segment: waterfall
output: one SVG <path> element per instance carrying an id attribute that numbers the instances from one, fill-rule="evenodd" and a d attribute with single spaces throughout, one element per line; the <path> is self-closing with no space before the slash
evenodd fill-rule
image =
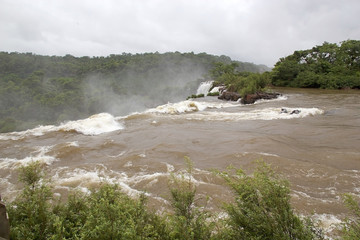
<path id="1" fill-rule="evenodd" d="M 213 84 L 213 81 L 204 81 L 206 82 L 201 82 L 197 90 L 197 91 L 196 95 L 203 94 L 206 96 L 208 93 Z"/>

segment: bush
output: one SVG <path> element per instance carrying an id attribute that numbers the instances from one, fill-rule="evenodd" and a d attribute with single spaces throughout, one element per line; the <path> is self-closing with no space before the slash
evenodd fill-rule
<path id="1" fill-rule="evenodd" d="M 352 217 L 351 218 L 347 218 L 343 224 L 342 232 L 343 234 L 343 238 L 346 240 L 360 239 L 360 208 L 359 203 L 355 200 L 353 196 L 349 194 L 345 194 L 344 196 L 344 200 L 345 204 L 347 207 L 351 212 Z"/>
<path id="2" fill-rule="evenodd" d="M 159 239 L 159 235 L 154 227 L 160 224 L 154 224 L 154 220 L 158 219 L 153 217 L 145 208 L 145 198 L 142 196 L 136 200 L 131 199 L 126 195 L 120 191 L 117 185 L 106 184 L 96 191 L 93 191 L 87 200 L 88 206 L 87 218 L 83 227 L 81 235 L 81 239 Z"/>
<path id="3" fill-rule="evenodd" d="M 167 239 L 169 235 L 167 231 L 165 221 L 160 217 L 145 209 L 146 198 L 142 196 L 138 199 L 131 199 L 126 194 L 122 193 L 117 185 L 104 184 L 98 189 L 92 191 L 90 195 L 86 195 L 78 193 L 72 193 L 64 204 L 51 204 L 52 194 L 48 181 L 46 181 L 43 169 L 39 162 L 32 162 L 26 166 L 20 168 L 19 180 L 25 184 L 24 189 L 14 202 L 11 203 L 8 210 L 11 230 L 11 239 L 82 239 Z"/>
<path id="4" fill-rule="evenodd" d="M 192 163 L 189 158 L 186 158 L 188 168 L 187 169 L 186 175 L 181 175 L 180 177 L 172 176 L 170 186 L 171 198 L 171 204 L 175 213 L 171 216 L 170 215 L 171 229 L 170 234 L 172 239 L 197 240 L 206 240 L 210 238 L 212 232 L 213 224 L 208 221 L 210 214 L 195 205 L 195 197 L 196 189 L 192 180 L 192 170 L 193 168 Z"/>
<path id="5" fill-rule="evenodd" d="M 219 96 L 219 92 L 210 92 L 206 95 L 209 96 Z"/>
<path id="6" fill-rule="evenodd" d="M 49 202 L 52 198 L 52 193 L 48 183 L 44 179 L 45 175 L 39 162 L 32 162 L 25 166 L 19 168 L 19 180 L 25 185 L 22 191 L 15 201 L 11 203 L 8 210 L 10 222 L 10 235 L 11 239 L 49 239 L 52 231 L 54 216 L 51 211 L 51 206 Z"/>
<path id="7" fill-rule="evenodd" d="M 200 94 L 196 95 L 194 94 L 192 95 L 188 97 L 187 96 L 187 100 L 193 98 L 193 99 L 196 98 L 201 98 L 206 96 L 204 94 Z"/>
<path id="8" fill-rule="evenodd" d="M 273 172 L 269 166 L 261 162 L 253 174 L 253 176 L 246 175 L 243 170 L 237 170 L 235 175 L 231 176 L 227 172 L 220 174 L 226 181 L 235 193 L 235 203 L 226 205 L 225 209 L 228 215 L 227 224 L 227 228 L 222 234 L 222 239 L 317 239 L 322 239 L 321 233 L 317 236 L 318 232 L 313 229 L 313 225 L 296 215 L 290 204 L 290 194 L 289 183 L 281 178 Z"/>

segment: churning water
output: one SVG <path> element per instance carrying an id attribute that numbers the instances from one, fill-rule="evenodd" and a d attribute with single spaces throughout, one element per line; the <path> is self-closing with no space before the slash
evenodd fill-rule
<path id="1" fill-rule="evenodd" d="M 168 205 L 168 179 L 171 174 L 177 174 L 185 168 L 184 156 L 190 157 L 195 166 L 193 180 L 197 186 L 199 196 L 206 196 L 210 199 L 209 207 L 216 211 L 221 211 L 221 204 L 231 199 L 231 191 L 210 171 L 213 169 L 224 170 L 230 165 L 242 168 L 250 172 L 254 167 L 254 160 L 261 159 L 270 164 L 291 183 L 293 206 L 302 214 L 314 213 L 330 229 L 332 223 L 337 223 L 344 215 L 346 211 L 341 200 L 341 194 L 349 192 L 360 195 L 360 91 L 280 90 L 283 94 L 279 99 L 258 102 L 252 105 L 244 105 L 234 102 L 225 102 L 213 97 L 209 97 L 167 104 L 141 112 L 136 112 L 126 116 L 115 116 L 105 113 L 97 114 L 86 119 L 64 123 L 58 126 L 41 126 L 27 131 L 0 134 L 0 192 L 5 199 L 12 200 L 21 188 L 17 182 L 17 167 L 38 159 L 46 165 L 56 192 L 65 196 L 70 189 L 78 189 L 85 192 L 103 182 L 118 183 L 124 191 L 134 196 L 145 190 L 152 206 L 158 209 L 162 209 Z"/>

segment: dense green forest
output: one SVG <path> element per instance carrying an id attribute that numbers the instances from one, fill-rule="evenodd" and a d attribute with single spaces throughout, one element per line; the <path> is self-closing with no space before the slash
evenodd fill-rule
<path id="1" fill-rule="evenodd" d="M 324 42 L 321 46 L 316 46 L 311 49 L 296 51 L 293 54 L 279 60 L 275 66 L 271 73 L 272 77 L 272 84 L 276 86 L 312 88 L 340 89 L 347 88 L 360 88 L 360 41 L 354 40 L 348 40 L 340 43 L 340 44 Z"/>
<path id="2" fill-rule="evenodd" d="M 197 54 L 191 53 L 153 53 L 112 55 L 105 57 L 76 57 L 69 55 L 63 57 L 55 56 L 42 56 L 29 53 L 12 53 L 0 52 L 0 132 L 6 132 L 31 128 L 41 124 L 53 124 L 68 120 L 84 118 L 95 113 L 106 112 L 116 115 L 121 115 L 173 101 L 182 100 L 196 91 L 200 80 L 212 69 L 215 63 L 229 64 L 236 63 L 236 71 L 263 72 L 270 69 L 263 65 L 257 65 L 250 63 L 236 62 L 225 56 L 215 56 L 204 53 Z"/>
<path id="3" fill-rule="evenodd" d="M 51 186 L 50 179 L 46 178 L 44 167 L 38 162 L 33 162 L 19 168 L 19 179 L 24 185 L 16 200 L 8 205 L 8 210 L 11 228 L 11 239 L 57 239 L 61 240 L 70 239 L 119 239 L 198 240 L 269 239 L 283 239 L 320 240 L 325 239 L 322 228 L 310 218 L 301 217 L 295 212 L 290 203 L 290 190 L 288 181 L 282 178 L 263 162 L 259 162 L 252 175 L 247 175 L 242 169 L 234 169 L 228 172 L 216 172 L 217 176 L 225 181 L 228 187 L 233 190 L 234 200 L 230 203 L 224 203 L 223 209 L 227 217 L 220 217 L 206 209 L 206 201 L 200 201 L 196 193 L 196 187 L 192 180 L 192 162 L 187 158 L 188 169 L 186 173 L 180 176 L 171 176 L 169 180 L 169 197 L 170 209 L 158 215 L 146 207 L 146 196 L 141 194 L 138 199 L 133 199 L 124 194 L 118 186 L 106 183 L 99 187 L 92 189 L 90 195 L 75 191 L 66 199 L 55 198 Z M 343 199 L 352 214 L 339 226 L 343 239 L 360 239 L 360 208 L 352 195 L 345 195 Z"/>

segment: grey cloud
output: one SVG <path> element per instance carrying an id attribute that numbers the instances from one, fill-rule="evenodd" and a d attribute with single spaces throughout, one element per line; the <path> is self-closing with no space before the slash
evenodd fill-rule
<path id="1" fill-rule="evenodd" d="M 298 49 L 310 48 L 325 41 L 338 42 L 343 40 L 360 38 L 360 27 L 358 23 L 358 12 L 360 12 L 360 2 L 356 0 L 339 1 L 335 0 L 251 0 L 228 0 L 224 1 L 208 0 L 177 1 L 157 0 L 134 1 L 130 0 L 105 0 L 101 1 L 89 0 L 56 0 L 52 1 L 40 0 L 0 0 L 0 51 L 34 52 L 39 54 L 56 55 L 72 54 L 78 56 L 92 56 L 126 52 L 160 52 L 175 51 L 186 52 L 190 51 L 203 52 L 220 55 L 228 55 L 234 59 L 272 66 L 279 58 L 287 55 Z"/>

